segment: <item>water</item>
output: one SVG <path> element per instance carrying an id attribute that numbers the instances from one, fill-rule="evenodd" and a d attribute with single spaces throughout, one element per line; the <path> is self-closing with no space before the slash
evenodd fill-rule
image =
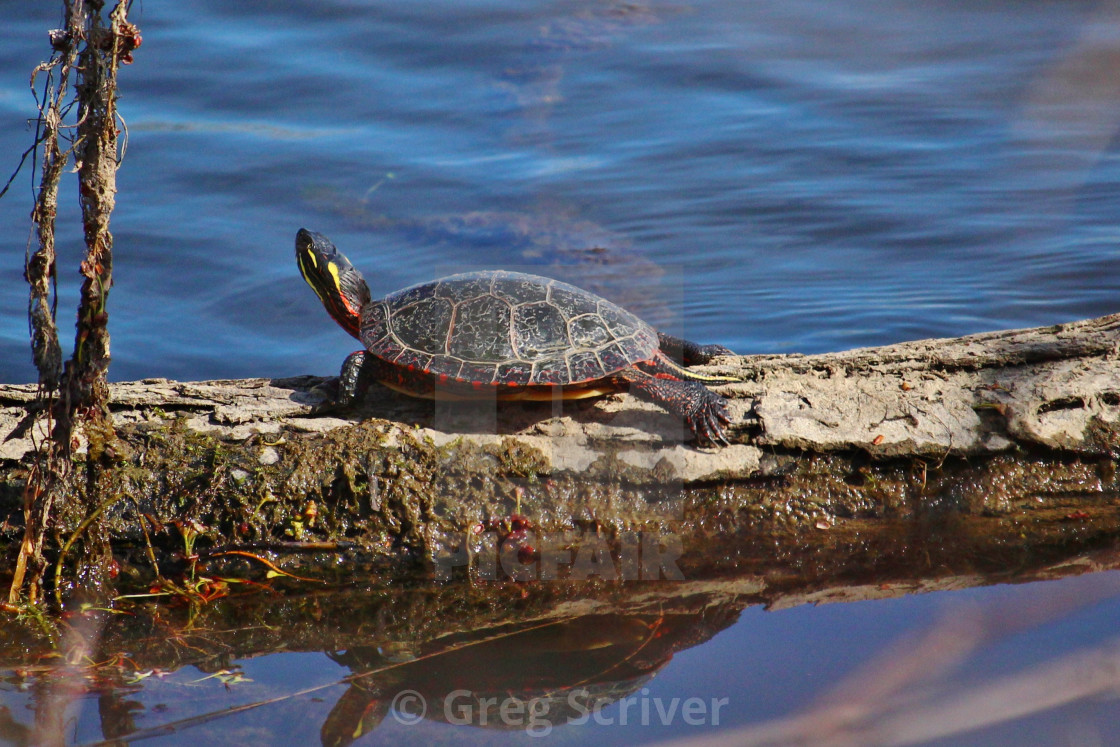
<path id="1" fill-rule="evenodd" d="M 1120 78 L 1120 11 L 1111 2 L 904 2 L 797 0 L 705 3 L 483 2 L 382 3 L 347 1 L 232 3 L 138 3 L 132 12 L 145 41 L 120 77 L 128 143 L 114 216 L 115 284 L 109 306 L 115 381 L 154 376 L 187 379 L 333 373 L 352 345 L 297 275 L 291 246 L 299 226 L 329 234 L 382 293 L 463 268 L 506 267 L 561 275 L 608 293 L 659 326 L 746 352 L 819 352 L 919 338 L 1057 323 L 1116 312 L 1120 297 Z M 861 656 L 855 619 L 885 640 L 908 629 L 941 602 L 924 598 L 767 615 L 756 611 L 711 643 L 680 656 L 657 680 L 685 697 L 730 655 L 739 677 L 721 670 L 720 681 L 743 696 L 729 708 L 728 725 L 781 714 L 806 699 L 800 686 L 834 680 Z M 0 0 L 0 156 L 6 175 L 32 140 L 29 71 L 49 52 L 44 30 L 59 25 L 57 3 Z M 34 183 L 26 169 L 0 204 L 7 260 L 0 269 L 0 382 L 33 382 L 26 328 L 26 288 L 19 274 Z M 59 232 L 59 318 L 65 346 L 71 341 L 81 247 L 73 176 L 64 181 Z M 778 651 L 816 642 L 817 659 L 757 664 L 780 684 L 770 693 L 751 684 L 763 676 L 745 663 L 763 637 Z M 655 740 L 666 733 L 603 728 L 607 741 Z M 437 725 L 409 734 L 457 740 L 467 730 Z M 1012 742 L 1019 726 L 979 741 Z M 557 731 L 550 739 L 577 741 L 583 732 Z M 289 670 L 280 654 L 260 666 Z M 775 620 L 798 620 L 793 632 Z"/>
<path id="2" fill-rule="evenodd" d="M 648 263 L 669 278 L 661 297 L 630 304 L 653 321 L 746 352 L 812 352 L 1085 318 L 1115 311 L 1120 264 L 1115 223 L 1120 166 L 1113 140 L 1120 117 L 1120 95 L 1108 72 L 1120 23 L 1109 7 L 1085 3 L 963 3 L 815 2 L 610 5 L 594 3 L 438 3 L 406 6 L 355 2 L 240 4 L 165 3 L 135 9 L 145 40 L 135 65 L 122 70 L 120 108 L 130 135 L 115 214 L 116 283 L 111 299 L 114 380 L 161 375 L 180 379 L 332 372 L 349 348 L 297 275 L 290 246 L 300 225 L 329 234 L 384 293 L 451 268 L 580 264 L 578 256 L 549 256 L 554 238 L 591 241 L 627 252 L 612 261 Z M 30 140 L 28 73 L 47 50 L 43 30 L 58 23 L 51 3 L 8 4 L 10 17 L 0 55 L 0 151 L 11 169 Z M 12 261 L 0 278 L 0 381 L 32 381 L 18 259 L 24 244 L 31 183 L 28 171 L 0 204 Z M 80 249 L 71 178 L 60 233 L 60 321 L 68 344 Z M 478 212 L 493 214 L 490 234 L 423 230 L 428 223 Z M 551 234 L 538 232 L 517 246 L 501 240 L 512 221 L 561 220 Z M 410 222 L 410 230 L 375 229 L 354 214 Z M 542 245 L 545 257 L 527 257 L 526 247 Z"/>
<path id="3" fill-rule="evenodd" d="M 934 745 L 1107 744 L 1120 725 L 1114 704 L 1115 670 L 1119 576 L 1113 572 L 1050 582 L 773 610 L 708 607 L 656 629 L 657 611 L 640 616 L 576 618 L 559 634 L 543 629 L 464 646 L 460 635 L 436 643 L 445 653 L 434 657 L 386 633 L 392 615 L 353 620 L 322 596 L 322 622 L 285 629 L 288 638 L 267 653 L 236 645 L 253 637 L 256 618 L 201 614 L 187 628 L 167 624 L 180 614 L 170 609 L 127 649 L 119 668 L 103 657 L 96 668 L 74 655 L 69 638 L 59 645 L 69 669 L 48 657 L 15 670 L 0 669 L 0 744 L 29 745 L 30 726 L 60 735 L 57 743 L 90 744 L 152 743 L 165 745 L 580 744 L 747 744 L 929 744 Z M 157 648 L 177 652 L 181 666 L 153 670 L 143 660 Z M 339 630 L 365 629 L 364 642 L 342 651 L 331 645 Z M 278 622 L 315 597 L 273 601 Z M 809 732 L 787 729 L 810 708 L 815 708 Z M 895 739 L 888 735 L 915 732 L 925 738 Z M 606 701 L 598 710 L 587 705 L 597 696 Z M 1043 681 L 1042 698 L 1028 685 Z"/>

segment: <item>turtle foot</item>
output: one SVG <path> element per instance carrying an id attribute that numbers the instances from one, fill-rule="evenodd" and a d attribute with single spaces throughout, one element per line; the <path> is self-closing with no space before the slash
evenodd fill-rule
<path id="1" fill-rule="evenodd" d="M 725 398 L 701 386 L 702 392 L 697 394 L 694 408 L 684 414 L 685 421 L 695 437 L 697 444 L 709 446 L 730 445 L 725 428 L 731 421 Z"/>
<path id="2" fill-rule="evenodd" d="M 731 420 L 725 399 L 698 382 L 670 378 L 665 375 L 652 375 L 636 368 L 623 371 L 620 376 L 629 382 L 632 392 L 643 396 L 682 418 L 693 434 L 697 445 L 706 446 L 731 445 L 724 428 Z"/>
<path id="3" fill-rule="evenodd" d="M 314 416 L 339 416 L 351 407 L 354 402 L 354 397 L 348 395 L 344 392 L 339 378 L 334 377 L 324 381 L 313 388 L 310 392 L 318 397 L 318 401 L 311 407 L 310 414 Z"/>
<path id="4" fill-rule="evenodd" d="M 338 379 L 333 377 L 324 380 L 310 389 L 309 392 L 318 399 L 313 405 L 312 412 L 316 414 L 334 407 L 338 397 Z"/>

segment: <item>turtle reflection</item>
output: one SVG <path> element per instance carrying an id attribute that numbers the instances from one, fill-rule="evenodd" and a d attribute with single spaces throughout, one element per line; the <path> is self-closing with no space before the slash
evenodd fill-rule
<path id="1" fill-rule="evenodd" d="M 325 747 L 343 747 L 376 728 L 395 707 L 399 721 L 414 723 L 422 718 L 459 725 L 545 733 L 553 727 L 580 720 L 635 692 L 669 662 L 675 652 L 702 643 L 735 621 L 739 608 L 722 607 L 699 614 L 650 615 L 591 615 L 567 620 L 492 628 L 444 638 L 411 652 L 394 652 L 375 645 L 328 654 L 333 660 L 353 670 L 347 691 L 338 700 L 320 731 Z"/>

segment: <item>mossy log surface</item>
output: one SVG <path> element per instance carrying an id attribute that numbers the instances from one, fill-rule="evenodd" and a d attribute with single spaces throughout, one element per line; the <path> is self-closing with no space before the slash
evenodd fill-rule
<path id="1" fill-rule="evenodd" d="M 485 545 L 533 532 L 547 547 L 570 546 L 568 573 L 590 536 L 616 559 L 635 535 L 671 537 L 657 547 L 680 553 L 682 570 L 702 574 L 715 547 L 721 555 L 769 557 L 777 563 L 810 556 L 837 574 L 889 546 L 895 549 L 874 561 L 881 578 L 890 577 L 889 563 L 923 551 L 917 528 L 936 526 L 937 543 L 964 542 L 968 553 L 1002 557 L 1040 551 L 1051 560 L 1111 541 L 1118 526 L 1116 462 L 1120 447 L 1120 315 L 1060 325 L 817 355 L 725 357 L 703 369 L 743 380 L 718 388 L 731 401 L 733 446 L 700 450 L 688 444 L 681 424 L 652 404 L 624 395 L 574 403 L 433 404 L 374 389 L 357 410 L 319 412 L 329 380 L 318 377 L 198 382 L 149 380 L 112 385 L 115 438 L 84 437 L 78 457 L 116 460 L 105 512 L 113 538 L 140 577 L 154 556 L 168 564 L 188 525 L 205 553 L 228 547 L 255 548 L 289 567 L 352 570 L 384 565 L 435 568 L 486 555 Z M 35 387 L 4 384 L 0 392 L 0 536 L 12 548 L 19 534 L 22 483 L 45 423 L 28 415 Z M 65 540 L 83 518 L 74 511 L 57 516 L 56 535 Z"/>

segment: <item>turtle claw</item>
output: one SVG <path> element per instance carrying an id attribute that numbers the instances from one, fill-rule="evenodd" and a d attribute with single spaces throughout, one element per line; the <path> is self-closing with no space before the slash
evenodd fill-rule
<path id="1" fill-rule="evenodd" d="M 308 393 L 312 395 L 317 399 L 311 405 L 311 414 L 316 415 L 323 414 L 331 411 L 336 408 L 338 395 L 338 379 L 333 377 L 325 379 L 310 389 Z"/>
<path id="2" fill-rule="evenodd" d="M 686 417 L 686 422 L 693 434 L 698 445 L 716 447 L 720 445 L 731 446 L 724 427 L 732 421 L 724 398 L 705 389 L 707 396 L 702 397 L 695 408 Z"/>

